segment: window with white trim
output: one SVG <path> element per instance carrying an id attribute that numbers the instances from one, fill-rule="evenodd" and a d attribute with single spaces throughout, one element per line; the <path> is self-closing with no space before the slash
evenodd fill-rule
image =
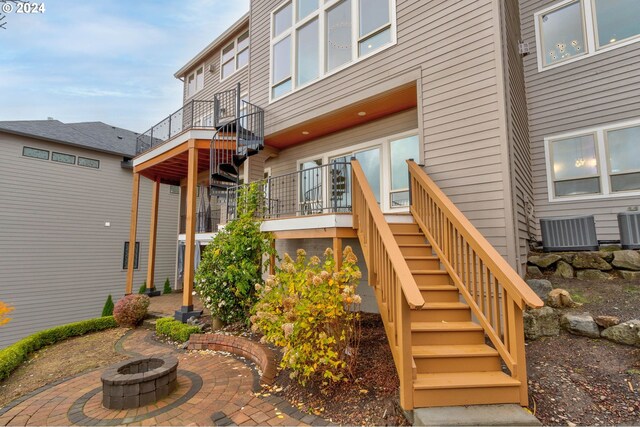
<path id="1" fill-rule="evenodd" d="M 600 52 L 623 46 L 640 40 L 640 0 L 565 0 L 534 14 L 538 52 L 538 66 L 541 70 L 596 54 Z"/>
<path id="2" fill-rule="evenodd" d="M 603 126 L 593 129 L 545 139 L 545 150 L 547 154 L 550 200 L 561 200 L 571 198 L 589 198 L 640 194 L 640 158 L 637 154 L 640 143 L 640 121 Z"/>
<path id="3" fill-rule="evenodd" d="M 249 31 L 246 31 L 225 47 L 221 53 L 221 65 L 220 80 L 222 81 L 236 72 L 248 64 L 249 60 Z"/>
<path id="4" fill-rule="evenodd" d="M 190 97 L 194 95 L 204 87 L 204 66 L 201 66 L 192 73 L 187 76 L 187 97 Z"/>
<path id="5" fill-rule="evenodd" d="M 270 72 L 271 84 L 270 99 L 275 99 L 294 91 L 337 71 L 395 42 L 395 0 L 289 0 L 280 6 L 272 13 L 271 26 L 271 67 Z"/>

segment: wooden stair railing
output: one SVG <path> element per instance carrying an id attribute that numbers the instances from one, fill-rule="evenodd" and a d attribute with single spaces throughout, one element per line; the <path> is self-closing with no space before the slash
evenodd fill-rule
<path id="1" fill-rule="evenodd" d="M 400 385 L 400 405 L 406 410 L 413 409 L 413 392 L 414 364 L 412 355 L 410 310 L 424 306 L 425 302 L 404 257 L 368 183 L 365 175 L 358 161 L 352 159 L 352 199 L 353 227 L 357 232 L 367 266 L 370 285 L 375 289 L 376 297 L 399 377 Z"/>
<path id="2" fill-rule="evenodd" d="M 509 370 L 512 378 L 520 381 L 520 403 L 525 407 L 528 403 L 527 383 L 523 321 L 523 311 L 526 306 L 534 308 L 542 307 L 543 303 L 516 272 L 470 222 L 419 166 L 413 160 L 408 160 L 411 201 L 411 214 L 426 237 L 448 273 Z"/>

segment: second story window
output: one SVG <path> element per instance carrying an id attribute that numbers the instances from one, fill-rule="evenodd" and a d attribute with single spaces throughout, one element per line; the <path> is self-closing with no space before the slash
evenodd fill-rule
<path id="1" fill-rule="evenodd" d="M 221 57 L 221 70 L 220 79 L 223 80 L 242 68 L 248 64 L 249 60 L 249 32 L 247 31 L 229 44 L 222 50 Z"/>
<path id="2" fill-rule="evenodd" d="M 204 87 L 204 66 L 201 66 L 194 72 L 188 75 L 187 80 L 187 97 L 190 97 L 194 95 Z"/>
<path id="3" fill-rule="evenodd" d="M 275 99 L 339 70 L 395 42 L 395 0 L 288 0 L 272 13 L 271 26 L 271 100 Z"/>
<path id="4" fill-rule="evenodd" d="M 538 50 L 538 68 L 541 70 L 592 55 L 631 43 L 640 41 L 640 1 L 634 0 L 565 0 L 535 14 L 536 35 Z"/>

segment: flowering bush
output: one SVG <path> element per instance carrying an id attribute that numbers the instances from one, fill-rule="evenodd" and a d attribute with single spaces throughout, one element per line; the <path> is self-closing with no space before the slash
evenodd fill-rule
<path id="1" fill-rule="evenodd" d="M 350 247 L 345 247 L 342 266 L 336 273 L 332 249 L 326 249 L 324 263 L 315 255 L 308 260 L 304 250 L 298 250 L 295 262 L 287 253 L 275 276 L 268 279 L 263 286 L 258 283 L 259 301 L 255 306 L 251 317 L 252 329 L 264 333 L 263 340 L 284 348 L 281 366 L 292 370 L 291 376 L 304 385 L 309 380 L 319 380 L 324 387 L 336 382 L 348 380 L 352 373 L 352 367 L 357 355 L 360 336 L 360 316 L 358 311 L 362 298 L 355 293 L 361 274 L 357 264 L 357 259 Z"/>
<path id="2" fill-rule="evenodd" d="M 115 305 L 113 312 L 114 317 L 119 326 L 130 327 L 134 327 L 143 320 L 147 313 L 147 310 L 150 303 L 149 297 L 145 295 L 133 294 L 126 296 L 118 301 Z"/>
<path id="3" fill-rule="evenodd" d="M 257 300 L 254 284 L 262 282 L 262 273 L 268 258 L 274 251 L 271 245 L 272 239 L 270 234 L 260 232 L 260 222 L 256 220 L 255 215 L 261 205 L 262 188 L 258 185 L 251 185 L 248 189 L 242 190 L 237 198 L 243 202 L 238 204 L 238 218 L 228 223 L 215 237 L 204 252 L 198 269 L 195 276 L 195 290 L 203 303 L 211 312 L 213 316 L 226 323 L 237 321 L 246 321 L 250 310 Z"/>
<path id="4" fill-rule="evenodd" d="M 1 326 L 9 322 L 12 319 L 5 316 L 9 313 L 15 309 L 1 301 L 0 302 L 0 326 Z"/>

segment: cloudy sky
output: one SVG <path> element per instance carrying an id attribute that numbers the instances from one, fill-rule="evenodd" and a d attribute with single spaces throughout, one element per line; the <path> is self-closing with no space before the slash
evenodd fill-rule
<path id="1" fill-rule="evenodd" d="M 6 14 L 4 29 L 0 28 L 0 120 L 33 120 L 51 117 L 64 122 L 101 121 L 141 133 L 181 106 L 182 83 L 172 76 L 177 70 L 248 10 L 250 0 L 44 0 L 46 11 L 42 14 L 19 15 L 14 12 Z"/>

